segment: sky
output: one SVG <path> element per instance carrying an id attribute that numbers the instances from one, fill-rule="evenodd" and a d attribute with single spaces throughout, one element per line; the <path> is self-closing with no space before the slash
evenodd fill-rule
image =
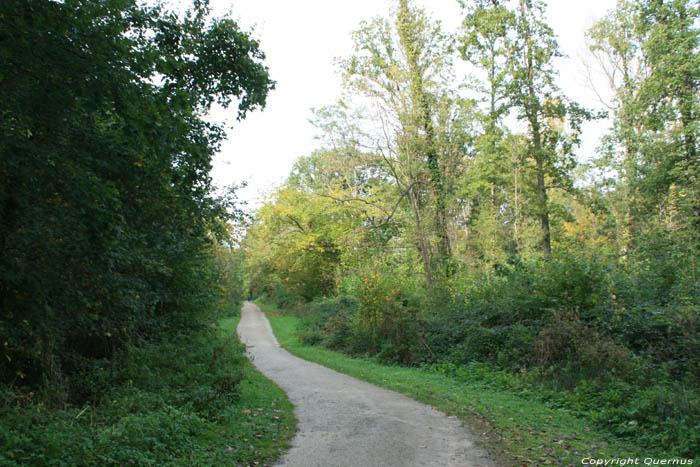
<path id="1" fill-rule="evenodd" d="M 270 93 L 265 110 L 252 112 L 241 122 L 235 122 L 235 109 L 213 109 L 210 116 L 217 121 L 226 121 L 234 126 L 213 163 L 212 178 L 218 187 L 247 182 L 248 186 L 238 193 L 251 209 L 259 206 L 267 193 L 284 180 L 298 157 L 308 155 L 319 146 L 316 129 L 309 123 L 312 113 L 311 109 L 335 103 L 341 94 L 341 79 L 334 64 L 334 58 L 349 56 L 352 52 L 350 33 L 358 27 L 360 21 L 387 15 L 395 0 L 356 0 L 350 1 L 328 0 L 210 0 L 216 15 L 230 14 L 244 30 L 250 31 L 266 55 L 265 63 L 277 88 Z M 589 0 L 585 1 L 549 0 L 548 20 L 558 37 L 560 48 L 568 57 L 559 61 L 560 76 L 558 83 L 565 95 L 590 108 L 601 108 L 587 82 L 580 57 L 584 54 L 584 31 L 614 6 L 616 0 Z M 457 0 L 415 0 L 416 4 L 423 7 L 436 19 L 441 20 L 446 31 L 454 32 L 458 29 L 462 15 Z M 602 121 L 584 127 L 584 143 L 578 154 L 584 160 L 591 156 L 607 125 Z"/>

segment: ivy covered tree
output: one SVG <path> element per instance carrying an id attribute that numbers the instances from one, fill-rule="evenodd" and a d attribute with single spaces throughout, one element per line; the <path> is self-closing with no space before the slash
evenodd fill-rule
<path id="1" fill-rule="evenodd" d="M 388 179 L 392 180 L 396 191 L 395 196 L 404 212 L 406 225 L 410 227 L 413 242 L 419 254 L 426 283 L 432 287 L 434 283 L 443 283 L 454 271 L 450 232 L 451 204 L 458 174 L 464 169 L 465 147 L 470 143 L 462 128 L 469 128 L 472 104 L 455 93 L 452 71 L 453 40 L 424 11 L 407 1 L 400 1 L 390 18 L 378 18 L 363 24 L 353 35 L 356 53 L 340 62 L 346 85 L 351 97 L 361 97 L 369 99 L 372 114 L 364 113 L 366 136 L 362 142 L 363 148 L 381 158 Z M 379 127 L 372 125 L 377 121 L 381 122 Z"/>

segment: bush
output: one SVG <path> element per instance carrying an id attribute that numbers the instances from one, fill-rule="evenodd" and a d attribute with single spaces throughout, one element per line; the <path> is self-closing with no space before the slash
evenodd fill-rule
<path id="1" fill-rule="evenodd" d="M 218 430 L 217 423 L 226 420 L 228 411 L 237 398 L 245 359 L 243 346 L 233 338 L 224 339 L 210 329 L 193 336 L 176 335 L 166 340 L 122 353 L 114 360 L 95 361 L 92 370 L 85 370 L 73 382 L 75 395 L 90 402 L 58 411 L 37 403 L 18 404 L 18 394 L 5 387 L 3 394 L 4 403 L 0 410 L 0 465 L 161 465 L 186 459 L 194 452 L 202 449 L 201 437 Z M 211 443 L 207 442 L 206 450 L 211 449 Z"/>
<path id="2" fill-rule="evenodd" d="M 333 298 L 321 297 L 305 305 L 297 305 L 294 309 L 300 317 L 300 328 L 298 332 L 301 341 L 308 345 L 324 345 L 336 349 L 343 349 L 349 347 L 352 341 L 352 335 L 349 322 L 357 308 L 357 303 L 352 297 L 342 296 Z"/>
<path id="3" fill-rule="evenodd" d="M 294 307 L 301 318 L 300 328 L 298 334 L 302 342 L 311 345 L 323 344 L 331 348 L 354 354 L 377 356 L 382 361 L 407 364 L 415 363 L 420 352 L 417 347 L 425 343 L 422 333 L 415 290 L 410 282 L 401 280 L 395 275 L 364 271 L 346 277 L 343 287 L 343 294 L 335 298 L 319 298 L 305 305 Z"/>
<path id="4" fill-rule="evenodd" d="M 540 367 L 564 369 L 578 378 L 583 378 L 597 376 L 606 377 L 626 369 L 629 352 L 623 347 L 615 343 L 611 337 L 602 335 L 592 327 L 584 325 L 575 312 L 554 312 L 552 321 L 541 332 L 533 347 L 534 360 Z"/>
<path id="5" fill-rule="evenodd" d="M 699 335 L 700 305 L 677 305 L 667 306 L 639 305 L 619 310 L 609 325 L 609 332 L 619 337 L 629 349 L 648 358 L 657 364 L 662 365 L 675 377 L 700 382 L 700 340 Z"/>
<path id="6" fill-rule="evenodd" d="M 662 378 L 657 379 L 639 378 L 638 381 L 628 382 L 622 379 L 611 380 L 604 382 L 593 380 L 583 380 L 570 392 L 557 393 L 554 397 L 561 401 L 563 406 L 572 408 L 581 415 L 591 417 L 596 424 L 618 437 L 634 439 L 639 443 L 652 449 L 664 446 L 681 457 L 694 457 L 700 450 L 699 422 L 700 412 L 700 395 L 676 383 L 672 383 Z"/>
<path id="7" fill-rule="evenodd" d="M 321 299 L 306 307 L 301 329 L 305 342 L 324 345 L 353 354 L 373 355 L 385 362 L 422 365 L 466 383 L 478 381 L 498 389 L 516 390 L 524 396 L 539 398 L 553 406 L 570 409 L 615 436 L 632 439 L 653 451 L 663 446 L 682 456 L 694 456 L 699 450 L 700 397 L 696 388 L 700 383 L 699 294 L 678 295 L 678 287 L 654 297 L 654 291 L 680 279 L 667 268 L 656 271 L 647 266 L 636 270 L 589 255 L 559 252 L 548 261 L 537 260 L 500 267 L 492 273 L 473 278 L 466 275 L 452 277 L 445 293 L 431 293 L 432 299 L 422 295 L 413 283 L 396 279 L 401 276 L 384 267 L 348 275 L 341 290 L 350 297 Z"/>

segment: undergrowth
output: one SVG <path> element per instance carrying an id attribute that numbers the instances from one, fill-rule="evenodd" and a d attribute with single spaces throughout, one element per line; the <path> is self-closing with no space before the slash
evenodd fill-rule
<path id="1" fill-rule="evenodd" d="M 291 405 L 284 392 L 254 369 L 245 357 L 244 348 L 234 336 L 238 318 L 227 318 L 220 322 L 218 329 L 210 329 L 193 336 L 182 334 L 126 353 L 117 361 L 95 363 L 94 368 L 81 375 L 82 399 L 89 402 L 57 410 L 45 404 L 20 397 L 5 387 L 0 415 L 0 465 L 6 466 L 183 465 L 259 465 L 272 462 L 287 445 L 287 441 L 296 429 Z"/>
<path id="2" fill-rule="evenodd" d="M 699 428 L 697 412 L 700 401 L 696 392 L 691 392 L 678 383 L 662 379 L 662 375 L 640 359 L 629 361 L 628 374 L 638 374 L 638 379 L 580 379 L 571 389 L 562 389 L 553 368 L 536 371 L 514 371 L 501 369 L 490 363 L 425 363 L 413 368 L 388 364 L 379 355 L 357 354 L 352 358 L 313 344 L 321 343 L 328 345 L 322 333 L 313 331 L 314 324 L 325 321 L 303 311 L 300 316 L 295 313 L 269 314 L 273 328 L 281 344 L 294 354 L 377 384 L 405 393 L 478 426 L 483 438 L 492 445 L 492 451 L 504 450 L 515 465 L 531 465 L 557 462 L 577 466 L 585 456 L 602 457 L 617 457 L 694 458 L 696 463 L 700 460 L 697 449 Z"/>
<path id="3" fill-rule="evenodd" d="M 669 268 L 645 268 L 641 262 L 634 269 L 599 256 L 557 251 L 548 261 L 536 260 L 504 266 L 484 274 L 470 275 L 463 271 L 435 289 L 426 292 L 404 276 L 380 268 L 375 271 L 360 270 L 345 277 L 336 296 L 317 298 L 290 308 L 299 318 L 298 335 L 303 344 L 321 346 L 357 357 L 371 357 L 384 364 L 426 368 L 465 382 L 488 377 L 538 400 L 586 419 L 591 425 L 619 439 L 629 440 L 649 451 L 667 450 L 681 457 L 694 457 L 700 452 L 700 289 L 697 282 Z"/>

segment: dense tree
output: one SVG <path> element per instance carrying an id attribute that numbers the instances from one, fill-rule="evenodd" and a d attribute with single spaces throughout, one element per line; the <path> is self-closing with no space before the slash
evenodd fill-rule
<path id="1" fill-rule="evenodd" d="M 700 30 L 698 23 L 700 8 L 696 2 L 688 0 L 663 1 L 657 0 L 648 0 L 640 3 L 638 17 L 638 26 L 644 38 L 642 49 L 650 74 L 641 82 L 640 99 L 644 110 L 645 122 L 657 135 L 658 146 L 651 157 L 658 169 L 654 176 L 672 190 L 680 197 L 678 207 L 690 218 L 688 227 L 700 232 L 700 152 L 699 146 L 700 124 Z"/>
<path id="2" fill-rule="evenodd" d="M 485 74 L 485 79 L 477 88 L 485 107 L 480 110 L 480 127 L 475 137 L 474 162 L 467 172 L 462 188 L 466 214 L 464 221 L 467 230 L 477 230 L 487 235 L 477 235 L 476 243 L 472 242 L 474 236 L 464 239 L 469 249 L 489 263 L 497 257 L 502 260 L 506 250 L 519 249 L 519 201 L 521 185 L 518 174 L 521 157 L 514 157 L 513 143 L 503 122 L 509 111 L 506 93 L 507 32 L 513 27 L 515 19 L 514 13 L 501 4 L 490 5 L 484 2 L 460 2 L 466 13 L 459 38 L 461 57 Z M 480 248 L 480 242 L 485 236 L 489 237 L 489 248 Z M 511 251 L 511 255 L 519 253 Z"/>
<path id="3" fill-rule="evenodd" d="M 258 224 L 252 227 L 247 241 L 249 268 L 256 273 L 256 281 L 252 284 L 254 293 L 264 292 L 273 295 L 278 287 L 285 288 L 293 298 L 299 297 L 308 300 L 319 294 L 329 294 L 335 290 L 335 273 L 340 261 L 342 236 L 347 235 L 346 231 L 342 230 L 342 215 L 337 206 L 331 199 L 317 196 L 297 186 L 289 185 L 274 193 L 274 202 L 263 207 L 258 215 Z"/>
<path id="4" fill-rule="evenodd" d="M 607 104 L 612 114 L 613 126 L 605 141 L 603 157 L 599 162 L 600 167 L 612 170 L 611 189 L 607 197 L 617 229 L 617 241 L 624 260 L 632 249 L 646 249 L 639 239 L 659 229 L 675 231 L 673 238 L 687 247 L 697 243 L 697 184 L 698 159 L 697 148 L 698 92 L 699 82 L 697 7 L 691 2 L 622 2 L 588 32 L 591 49 L 613 92 L 613 101 Z"/>
<path id="5" fill-rule="evenodd" d="M 642 110 L 639 106 L 639 85 L 649 72 L 641 52 L 641 38 L 638 34 L 636 24 L 637 9 L 634 2 L 620 2 L 617 8 L 609 13 L 592 27 L 587 34 L 589 45 L 597 67 L 602 70 L 610 88 L 613 92 L 613 101 L 601 100 L 613 117 L 613 131 L 605 138 L 600 166 L 612 170 L 617 178 L 615 194 L 618 198 L 613 205 L 616 210 L 615 217 L 618 221 L 616 236 L 618 246 L 623 256 L 627 253 L 637 234 L 641 213 L 648 215 L 649 211 L 644 209 L 644 191 L 641 183 L 644 166 L 641 156 L 641 150 L 646 136 L 644 122 L 641 116 Z"/>
<path id="6" fill-rule="evenodd" d="M 2 2 L 0 29 L 0 55 L 3 67 L 0 83 L 0 272 L 0 333 L 4 347 L 3 380 L 32 385 L 51 382 L 60 396 L 71 382 L 64 376 L 80 369 L 84 358 L 110 357 L 116 349 L 140 340 L 156 338 L 168 329 L 199 325 L 210 308 L 211 290 L 206 246 L 220 219 L 228 218 L 227 202 L 214 198 L 208 171 L 223 134 L 222 128 L 201 118 L 212 103 L 236 104 L 239 118 L 264 105 L 267 92 L 272 87 L 257 44 L 230 19 L 210 19 L 206 2 L 199 2 L 181 19 L 159 7 L 144 7 L 130 0 L 108 2 L 28 0 Z"/>

